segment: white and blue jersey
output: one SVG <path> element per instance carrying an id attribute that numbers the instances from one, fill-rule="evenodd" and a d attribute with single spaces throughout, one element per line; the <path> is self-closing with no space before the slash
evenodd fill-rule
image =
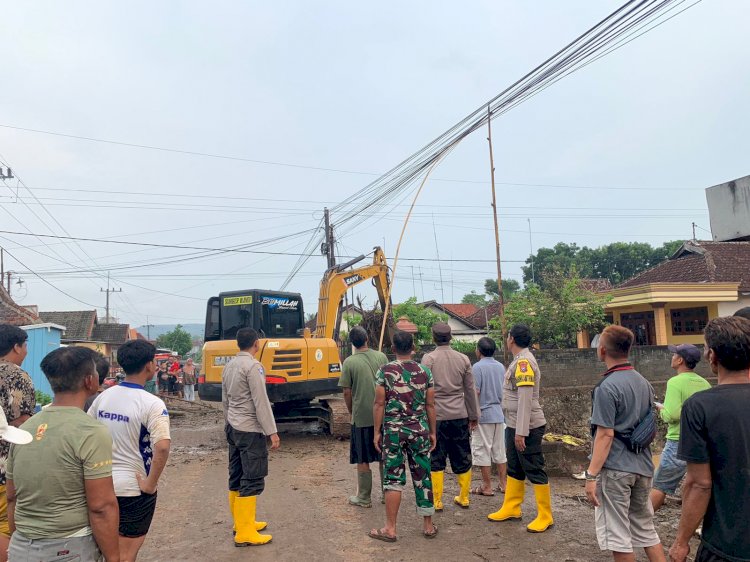
<path id="1" fill-rule="evenodd" d="M 106 390 L 97 397 L 87 413 L 108 427 L 113 438 L 112 470 L 115 493 L 120 497 L 133 497 L 141 494 L 136 475 L 147 476 L 150 471 L 153 454 L 152 445 L 163 439 L 170 439 L 170 428 L 168 412 L 164 403 L 161 399 L 144 390 L 142 386 L 128 382 L 124 382 L 119 385 Z"/>

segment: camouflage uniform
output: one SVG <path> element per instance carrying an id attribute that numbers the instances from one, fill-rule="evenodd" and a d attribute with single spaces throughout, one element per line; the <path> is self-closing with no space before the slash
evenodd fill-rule
<path id="1" fill-rule="evenodd" d="M 429 427 L 426 409 L 426 390 L 433 387 L 433 378 L 429 369 L 414 361 L 395 361 L 382 366 L 376 377 L 376 385 L 385 387 L 385 400 L 382 447 L 384 466 L 384 488 L 388 490 L 403 491 L 406 483 L 406 473 L 405 460 L 407 460 L 416 495 L 417 513 L 422 516 L 430 516 L 434 514 L 434 510 L 430 466 L 430 454 Z"/>

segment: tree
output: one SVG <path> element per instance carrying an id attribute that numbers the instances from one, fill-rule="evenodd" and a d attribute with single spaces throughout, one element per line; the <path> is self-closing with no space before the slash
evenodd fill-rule
<path id="1" fill-rule="evenodd" d="M 486 296 L 478 294 L 472 290 L 469 294 L 465 294 L 461 301 L 462 304 L 472 304 L 480 308 L 486 306 L 487 302 Z"/>
<path id="2" fill-rule="evenodd" d="M 417 326 L 418 331 L 415 335 L 416 343 L 421 344 L 432 343 L 432 337 L 431 328 L 434 323 L 442 321 L 447 321 L 447 315 L 436 313 L 421 305 L 417 304 L 416 297 L 412 297 L 403 303 L 393 306 L 393 316 L 397 322 L 400 317 L 404 316 Z"/>
<path id="3" fill-rule="evenodd" d="M 497 279 L 486 279 L 484 284 L 485 294 L 479 294 L 472 290 L 469 294 L 464 295 L 461 302 L 464 304 L 473 304 L 479 307 L 484 307 L 489 303 L 498 301 Z M 516 292 L 520 291 L 520 283 L 515 280 L 508 280 L 504 279 L 502 282 L 503 288 L 503 297 L 505 302 L 509 301 Z"/>
<path id="4" fill-rule="evenodd" d="M 564 348 L 575 347 L 577 333 L 582 330 L 597 329 L 605 323 L 604 307 L 610 298 L 585 289 L 577 275 L 569 276 L 558 271 L 545 274 L 544 287 L 533 283 L 513 298 L 504 309 L 508 326 L 518 323 L 528 324 L 532 333 L 533 341 L 543 347 Z M 499 318 L 493 318 L 491 322 L 492 329 L 499 329 Z"/>
<path id="5" fill-rule="evenodd" d="M 178 324 L 173 330 L 159 336 L 156 341 L 157 346 L 175 351 L 180 355 L 184 355 L 188 353 L 192 347 L 192 339 L 190 334 L 184 330 L 181 324 Z"/>
<path id="6" fill-rule="evenodd" d="M 513 296 L 516 293 L 520 290 L 520 284 L 518 281 L 510 279 L 503 279 L 502 282 L 504 302 L 508 302 Z M 494 302 L 498 300 L 498 286 L 497 279 L 486 279 L 484 285 L 486 294 L 490 297 L 490 302 Z"/>
<path id="7" fill-rule="evenodd" d="M 606 278 L 614 285 L 621 283 L 643 271 L 654 266 L 670 257 L 681 245 L 682 241 L 671 241 L 655 248 L 648 243 L 636 242 L 616 242 L 596 248 L 579 247 L 574 243 L 570 244 L 561 242 L 550 248 L 540 248 L 535 255 L 526 260 L 527 265 L 522 268 L 525 283 L 536 282 L 540 287 L 544 287 L 550 273 L 556 272 L 568 276 L 576 274 L 584 278 Z"/>

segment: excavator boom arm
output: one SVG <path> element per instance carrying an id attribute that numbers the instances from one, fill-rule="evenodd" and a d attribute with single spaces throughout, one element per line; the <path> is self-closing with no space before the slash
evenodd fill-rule
<path id="1" fill-rule="evenodd" d="M 340 304 L 347 290 L 369 279 L 373 279 L 379 297 L 382 310 L 385 310 L 385 305 L 389 296 L 389 272 L 384 253 L 380 247 L 374 248 L 373 264 L 345 271 L 335 267 L 327 270 L 321 282 L 318 313 L 315 333 L 315 337 L 334 338 L 338 317 Z"/>

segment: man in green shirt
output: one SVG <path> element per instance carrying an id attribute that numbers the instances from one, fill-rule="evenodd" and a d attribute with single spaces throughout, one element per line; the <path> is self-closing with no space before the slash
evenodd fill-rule
<path id="1" fill-rule="evenodd" d="M 41 367 L 55 394 L 51 405 L 25 422 L 20 428 L 33 435 L 33 441 L 23 446 L 12 445 L 7 465 L 8 511 L 12 535 L 9 550 L 9 560 L 51 560 L 55 559 L 98 560 L 102 557 L 108 562 L 119 562 L 118 527 L 118 505 L 112 482 L 112 439 L 108 428 L 82 411 L 86 399 L 99 389 L 94 352 L 82 347 L 65 347 L 53 351 L 42 360 Z"/>
<path id="2" fill-rule="evenodd" d="M 373 407 L 375 399 L 375 377 L 380 368 L 388 362 L 387 357 L 381 352 L 369 349 L 366 330 L 358 325 L 351 329 L 349 337 L 351 343 L 355 348 L 355 353 L 344 361 L 339 386 L 343 388 L 344 398 L 351 418 L 350 463 L 357 465 L 358 483 L 358 494 L 349 498 L 349 504 L 367 508 L 371 507 L 372 473 L 370 467 L 371 462 L 380 461 L 382 474 L 382 463 L 381 456 L 375 448 L 373 443 L 374 435 Z"/>
<path id="3" fill-rule="evenodd" d="M 654 511 L 658 511 L 663 505 L 667 495 L 675 493 L 687 471 L 687 463 L 677 458 L 677 452 L 680 435 L 680 418 L 683 404 L 691 396 L 696 393 L 710 388 L 710 383 L 693 371 L 701 358 L 701 352 L 696 346 L 689 344 L 682 344 L 677 346 L 671 345 L 667 347 L 672 353 L 671 368 L 675 370 L 677 374 L 668 381 L 665 397 L 663 404 L 656 403 L 661 419 L 668 424 L 668 428 L 665 446 L 662 452 L 659 465 L 654 477 L 653 486 L 650 497 Z"/>

